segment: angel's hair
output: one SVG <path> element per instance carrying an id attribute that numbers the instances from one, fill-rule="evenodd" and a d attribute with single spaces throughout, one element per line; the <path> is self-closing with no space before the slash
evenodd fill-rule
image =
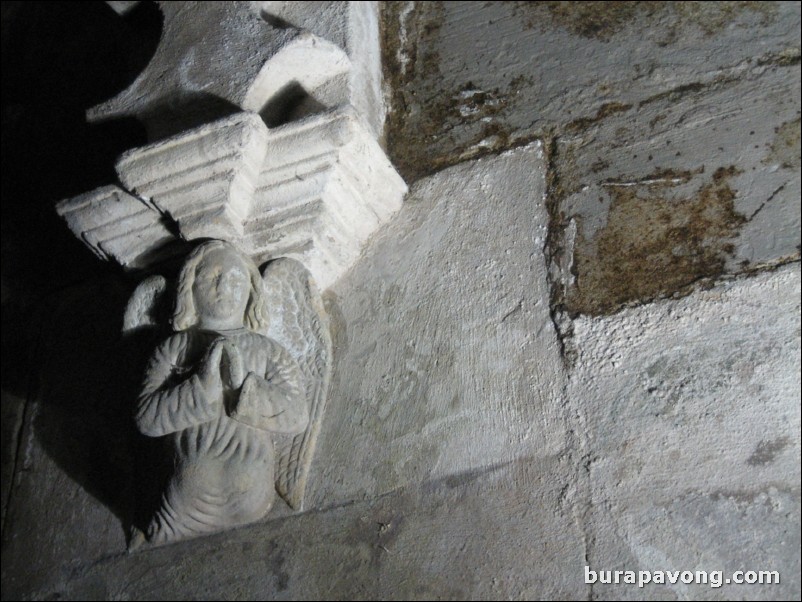
<path id="1" fill-rule="evenodd" d="M 193 295 L 193 286 L 198 266 L 209 253 L 218 250 L 225 250 L 235 254 L 247 269 L 250 278 L 251 290 L 243 318 L 244 325 L 253 331 L 264 331 L 268 325 L 266 305 L 266 299 L 263 280 L 255 264 L 232 244 L 224 241 L 214 240 L 202 244 L 195 248 L 188 257 L 181 270 L 178 281 L 175 309 L 171 324 L 176 332 L 189 329 L 199 321 Z"/>

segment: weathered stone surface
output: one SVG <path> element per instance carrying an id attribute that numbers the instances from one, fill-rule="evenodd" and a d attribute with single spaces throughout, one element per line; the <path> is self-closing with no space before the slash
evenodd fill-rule
<path id="1" fill-rule="evenodd" d="M 331 346 L 323 304 L 305 267 L 286 258 L 268 265 L 263 279 L 252 260 L 228 241 L 207 241 L 193 250 L 182 267 L 171 304 L 176 308 L 170 321 L 173 332 L 152 351 L 134 414 L 137 429 L 145 436 L 165 442 L 165 457 L 175 466 L 162 490 L 160 506 L 136 526 L 129 549 L 147 545 L 161 545 L 226 530 L 264 519 L 276 501 L 278 492 L 296 511 L 302 509 L 307 475 L 325 405 L 331 362 Z M 126 328 L 139 313 L 143 329 L 153 321 L 148 305 L 162 305 L 154 299 L 166 286 L 148 279 L 138 287 L 126 309 Z"/>
<path id="2" fill-rule="evenodd" d="M 383 231 L 354 270 L 330 291 L 335 358 L 329 416 L 321 434 L 321 461 L 312 463 L 310 502 L 321 506 L 358 497 L 382 494 L 396 487 L 512 461 L 518 457 L 558 454 L 566 444 L 566 429 L 559 400 L 563 379 L 559 347 L 549 315 L 545 257 L 545 161 L 541 145 L 536 143 L 503 155 L 455 167 L 418 183 L 398 216 Z"/>
<path id="3" fill-rule="evenodd" d="M 165 16 L 162 37 L 153 59 L 132 85 L 114 98 L 91 109 L 87 114 L 91 121 L 123 116 L 135 116 L 147 124 L 151 138 L 161 138 L 239 110 L 260 112 L 281 95 L 300 87 L 303 91 L 312 91 L 350 70 L 350 63 L 344 51 L 330 42 L 294 27 L 272 25 L 263 19 L 253 2 L 162 2 L 159 6 Z"/>
<path id="4" fill-rule="evenodd" d="M 799 138 L 800 70 L 768 64 L 746 64 L 729 82 L 649 99 L 629 108 L 621 107 L 616 115 L 586 125 L 579 131 L 559 136 L 554 148 L 555 194 L 563 229 L 561 268 L 566 308 L 572 312 L 604 314 L 624 304 L 672 294 L 700 279 L 780 263 L 798 256 L 800 240 L 800 199 Z"/>
<path id="5" fill-rule="evenodd" d="M 245 226 L 242 245 L 259 262 L 278 256 L 288 256 L 301 261 L 312 273 L 321 289 L 327 289 L 356 262 L 370 235 L 398 211 L 407 188 L 355 109 L 346 107 L 269 130 L 267 153 L 257 180 L 251 211 Z"/>
<path id="6" fill-rule="evenodd" d="M 488 468 L 429 483 L 423 488 L 401 489 L 377 499 L 295 517 L 132 555 L 118 554 L 101 559 L 90 567 L 76 568 L 63 581 L 52 573 L 37 580 L 35 588 L 8 589 L 9 596 L 23 592 L 36 599 L 57 595 L 69 599 L 219 598 L 224 599 L 455 599 L 503 597 L 507 591 L 524 598 L 582 599 L 589 589 L 581 581 L 583 559 L 581 536 L 562 495 L 564 464 L 550 457 Z"/>
<path id="7" fill-rule="evenodd" d="M 156 210 L 175 220 L 182 236 L 188 240 L 204 237 L 235 240 L 242 237 L 244 220 L 249 216 L 257 178 L 267 152 L 268 130 L 258 114 L 245 112 L 208 124 L 158 143 L 128 151 L 118 159 L 116 167 L 121 183 L 129 190 L 152 204 Z"/>
<path id="8" fill-rule="evenodd" d="M 589 512 L 585 526 L 589 543 L 589 564 L 593 569 L 722 570 L 727 578 L 736 570 L 776 570 L 781 574 L 780 585 L 724 585 L 718 590 L 705 585 L 651 586 L 643 590 L 628 585 L 593 586 L 594 597 L 624 599 L 690 598 L 695 599 L 756 599 L 793 597 L 800 589 L 800 338 L 800 270 L 798 264 L 749 278 L 728 282 L 677 301 L 665 301 L 623 311 L 611 317 L 576 319 L 572 342 L 579 355 L 567 392 L 567 401 L 577 416 L 587 475 Z"/>
<path id="9" fill-rule="evenodd" d="M 378 2 L 270 2 L 164 2 L 158 4 L 165 18 L 159 47 L 149 65 L 128 89 L 88 111 L 92 121 L 132 114 L 147 124 L 151 139 L 163 138 L 238 110 L 260 112 L 271 126 L 343 104 L 351 104 L 364 120 L 375 139 L 381 138 L 385 116 L 379 43 Z M 122 16 L 135 7 L 137 3 L 107 3 Z"/>
<path id="10" fill-rule="evenodd" d="M 384 13 L 385 74 L 394 86 L 388 133 L 392 157 L 403 174 L 411 179 L 469 157 L 497 151 L 539 136 L 550 141 L 550 252 L 556 289 L 553 303 L 572 315 L 608 313 L 624 305 L 690 291 L 696 281 L 778 264 L 799 258 L 800 224 L 799 112 L 800 108 L 800 9 L 796 3 L 587 3 L 515 2 L 483 4 L 410 2 L 389 4 Z"/>
<path id="11" fill-rule="evenodd" d="M 567 385 L 549 312 L 543 227 L 544 157 L 535 145 L 451 168 L 417 183 L 409 201 L 350 274 L 328 293 L 333 320 L 336 364 L 327 421 L 312 468 L 309 511 L 223 534 L 127 556 L 122 528 L 132 513 L 126 491 L 134 439 L 124 434 L 138 369 L 115 343 L 99 347 L 94 340 L 113 342 L 125 296 L 114 287 L 77 291 L 44 324 L 49 343 L 41 363 L 45 378 L 22 436 L 22 455 L 4 535 L 4 596 L 92 598 L 205 597 L 492 598 L 514 594 L 524 598 L 670 598 L 795 597 L 798 592 L 799 474 L 799 266 L 723 283 L 677 301 L 662 301 L 607 317 L 579 317 L 571 340 L 576 362 Z M 585 586 L 584 564 L 596 570 L 780 570 L 780 586 L 692 586 L 685 589 Z M 73 353 L 76 340 L 93 342 L 87 353 Z M 448 271 L 432 269 L 448 261 Z"/>
<path id="12" fill-rule="evenodd" d="M 69 228 L 102 260 L 112 260 L 127 268 L 133 269 L 146 267 L 152 262 L 170 255 L 176 239 L 159 212 L 145 202 L 112 184 L 60 202 L 55 209 L 65 220 Z"/>
<path id="13" fill-rule="evenodd" d="M 405 177 L 425 173 L 469 156 L 505 147 L 521 137 L 558 133 L 572 123 L 576 126 L 614 113 L 617 106 L 633 105 L 659 94 L 708 86 L 759 61 L 791 66 L 799 62 L 800 10 L 794 2 L 744 2 L 625 3 L 493 2 L 479 5 L 469 2 L 397 2 L 385 6 L 384 25 L 385 72 L 393 88 L 388 134 L 393 159 Z M 793 83 L 788 82 L 787 93 L 793 94 Z"/>
<path id="14" fill-rule="evenodd" d="M 346 2 L 338 0 L 326 0 L 317 2 L 267 1 L 260 2 L 263 19 L 279 24 L 287 24 L 312 33 L 338 46 L 347 52 L 351 65 L 347 78 L 345 96 L 338 88 L 341 84 L 333 82 L 325 89 L 318 89 L 314 94 L 329 107 L 342 103 L 344 98 L 352 105 L 369 126 L 377 139 L 382 138 L 385 115 L 385 104 L 383 98 L 381 56 L 379 38 L 379 3 L 374 1 Z"/>
<path id="15" fill-rule="evenodd" d="M 517 474 L 517 461 L 564 465 L 565 428 L 560 399 L 562 376 L 558 344 L 548 316 L 546 270 L 543 254 L 545 171 L 541 146 L 537 143 L 509 154 L 455 168 L 420 184 L 414 198 L 365 259 L 330 296 L 339 378 L 332 391 L 308 485 L 308 508 L 327 508 L 408 485 L 415 500 L 426 500 L 429 491 L 414 493 L 422 484 L 443 478 L 449 488 L 486 474 Z M 120 489 L 99 497 L 110 507 L 106 508 L 86 492 L 101 488 L 90 475 L 80 486 L 70 477 L 87 469 L 81 461 L 60 468 L 63 445 L 80 448 L 79 457 L 90 457 L 100 440 L 115 440 L 115 426 L 128 425 L 137 389 L 137 362 L 122 361 L 114 336 L 98 325 L 96 334 L 109 344 L 73 358 L 71 368 L 62 373 L 57 365 L 73 335 L 95 340 L 84 329 L 94 323 L 119 328 L 119 322 L 111 320 L 116 304 L 97 305 L 109 293 L 90 292 L 54 313 L 54 349 L 44 362 L 46 386 L 37 406 L 54 426 L 63 414 L 52 410 L 67 403 L 80 427 L 53 443 L 53 433 L 29 425 L 23 434 L 32 459 L 22 473 L 18 499 L 25 499 L 50 482 L 69 492 L 69 508 L 53 508 L 53 496 L 14 509 L 10 533 L 30 535 L 11 541 L 3 559 L 22 558 L 47 541 L 64 542 L 34 563 L 40 577 L 28 584 L 14 580 L 18 565 L 5 565 L 10 586 L 41 592 L 50 587 L 68 587 L 71 576 L 62 576 L 59 557 L 75 537 L 89 538 L 72 562 L 83 568 L 124 549 L 124 529 L 132 514 L 131 503 L 121 498 L 124 483 L 134 478 L 132 465 L 119 475 Z M 443 562 L 479 564 L 474 547 L 487 545 L 481 531 L 469 532 L 475 504 L 466 509 L 464 533 L 470 548 Z M 422 562 L 451 541 L 446 521 L 439 535 L 426 526 L 437 546 L 422 557 L 417 535 L 410 535 L 404 562 Z M 542 490 L 520 476 L 509 483 L 510 491 L 491 503 L 482 495 L 478 508 L 514 502 L 519 486 L 536 497 Z M 487 566 L 487 577 L 469 587 L 491 588 L 519 577 Z M 125 446 L 113 456 L 126 463 L 137 443 L 129 427 Z M 571 578 L 549 585 L 537 578 L 544 591 L 574 591 Z M 116 417 L 109 428 L 107 412 L 94 417 L 93 408 L 101 407 L 111 396 Z M 82 508 L 105 536 L 89 535 L 77 509 Z M 87 327 L 71 330 L 72 321 L 56 329 L 63 313 Z M 402 333 L 405 345 L 394 348 L 381 343 Z M 435 266 L 447 255 L 451 266 L 446 278 Z M 503 233 L 488 247 L 484 227 Z M 540 506 L 515 505 L 528 517 Z M 517 547 L 499 541 L 497 545 L 517 557 Z M 542 576 L 543 565 L 527 561 L 531 570 Z M 541 484 L 547 489 L 563 487 L 549 478 Z M 105 385 L 84 377 L 92 369 Z M 65 514 L 69 517 L 52 522 L 40 518 Z M 127 391 L 114 392 L 119 381 L 129 384 Z M 124 379 L 117 373 L 124 365 L 132 372 Z M 570 505 L 559 510 L 569 524 Z M 82 398 L 67 394 L 91 387 Z M 425 591 L 439 591 L 436 578 Z M 439 514 L 456 511 L 451 505 L 443 506 Z M 314 526 L 331 519 L 309 518 Z M 499 524 L 512 524 L 498 512 Z M 402 581 L 401 568 L 390 579 Z M 104 362 L 96 361 L 94 352 L 104 355 Z M 111 473 L 114 462 L 102 469 Z M 87 428 L 98 430 L 88 437 Z"/>
<path id="16" fill-rule="evenodd" d="M 364 122 L 353 107 L 343 107 L 269 129 L 256 113 L 240 113 L 147 146 L 125 152 L 116 164 L 120 181 L 133 195 L 113 185 L 61 202 L 57 207 L 70 229 L 102 259 L 114 260 L 127 268 L 148 268 L 178 246 L 179 239 L 220 238 L 236 243 L 260 264 L 277 257 L 289 257 L 304 263 L 321 289 L 326 289 L 354 264 L 371 234 L 398 211 L 407 188 Z"/>
<path id="17" fill-rule="evenodd" d="M 145 458 L 129 428 L 131 400 L 138 389 L 142 366 L 114 342 L 130 285 L 61 290 L 55 303 L 25 321 L 47 333 L 30 348 L 42 386 L 32 387 L 3 536 L 3 598 L 345 598 L 798 599 L 800 595 L 799 266 L 764 268 L 791 259 L 797 218 L 799 3 L 687 3 L 389 3 L 405 26 L 387 56 L 416 81 L 391 80 L 404 94 L 395 114 L 408 138 L 390 137 L 390 147 L 415 175 L 543 135 L 546 161 L 535 147 L 452 167 L 418 183 L 411 200 L 326 296 L 334 321 L 336 369 L 327 430 L 321 433 L 312 482 L 322 482 L 307 513 L 128 557 L 122 532 L 132 513 L 127 486 Z M 559 253 L 605 242 L 606 254 L 587 252 L 588 261 L 608 268 L 633 262 L 628 246 L 653 243 L 655 270 L 640 272 L 639 287 L 656 278 L 675 284 L 609 303 L 617 272 L 603 272 L 583 316 L 556 311 L 566 301 L 548 290 L 562 275 L 570 289 L 581 254 Z M 599 570 L 759 570 L 778 568 L 780 586 L 585 586 L 583 565 Z M 319 3 L 320 19 L 295 19 L 295 5 L 257 9 L 340 45 L 348 36 L 335 25 L 344 13 L 340 3 Z M 660 261 L 672 257 L 688 265 L 748 271 L 742 278 L 703 276 L 705 288 L 688 286 Z M 335 181 L 308 164 L 296 179 L 291 165 L 284 167 L 288 188 Z M 320 110 L 311 97 L 297 106 L 293 119 Z M 320 98 L 335 99 L 341 75 L 322 88 Z M 4 392 L 20 364 L 4 362 Z M 4 217 L 5 232 L 31 226 Z M 562 332 L 564 364 L 549 307 Z M 537 172 L 547 160 L 547 192 Z M 544 196 L 549 215 L 529 200 Z M 544 247 L 556 270 L 547 276 Z M 646 299 L 689 294 L 644 305 Z"/>

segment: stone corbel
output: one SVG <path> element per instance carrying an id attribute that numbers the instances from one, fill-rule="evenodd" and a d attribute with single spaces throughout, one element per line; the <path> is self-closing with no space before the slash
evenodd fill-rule
<path id="1" fill-rule="evenodd" d="M 351 106 L 340 107 L 274 128 L 268 128 L 257 114 L 244 112 L 123 154 L 115 165 L 122 186 L 110 185 L 62 202 L 56 207 L 72 231 L 101 258 L 114 261 L 127 269 L 145 269 L 183 249 L 175 242 L 211 238 L 233 241 L 260 264 L 277 257 L 292 257 L 305 265 L 322 289 L 328 288 L 355 262 L 369 236 L 399 209 L 406 187 L 363 121 Z"/>
<path id="2" fill-rule="evenodd" d="M 181 259 L 184 265 L 174 288 L 162 276 L 147 277 L 134 293 L 125 314 L 125 331 L 160 327 L 158 316 L 170 315 L 173 332 L 153 354 L 135 413 L 140 431 L 172 441 L 175 470 L 156 516 L 133 535 L 132 548 L 144 543 L 161 544 L 258 520 L 271 508 L 275 491 L 294 509 L 302 508 L 306 477 L 323 415 L 331 366 L 331 340 L 320 294 L 354 264 L 371 234 L 400 208 L 406 187 L 377 142 L 382 123 L 376 3 L 160 2 L 165 19 L 163 39 L 150 65 L 126 91 L 89 112 L 90 120 L 133 115 L 143 120 L 157 142 L 125 152 L 115 163 L 119 182 L 58 203 L 57 210 L 72 231 L 99 257 L 135 271 L 157 269 L 165 259 Z M 220 102 L 233 109 L 199 124 L 199 119 Z M 323 7 L 327 17 L 317 22 L 312 12 Z"/>

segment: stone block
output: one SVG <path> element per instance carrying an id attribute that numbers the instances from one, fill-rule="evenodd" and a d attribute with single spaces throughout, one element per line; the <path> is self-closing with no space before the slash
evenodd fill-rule
<path id="1" fill-rule="evenodd" d="M 145 268 L 153 261 L 170 253 L 170 245 L 175 239 L 162 217 L 153 207 L 116 186 L 109 185 L 61 202 L 55 207 L 72 232 L 78 237 L 102 260 L 112 260 L 129 269 Z"/>
<path id="2" fill-rule="evenodd" d="M 176 221 L 182 236 L 188 240 L 205 237 L 235 240 L 242 236 L 243 222 L 249 214 L 258 174 L 267 152 L 268 130 L 260 117 L 254 113 L 238 113 L 233 116 L 201 127 L 154 144 L 128 151 L 119 158 L 116 167 L 121 182 L 127 189 L 144 198 L 160 211 Z"/>
<path id="3" fill-rule="evenodd" d="M 388 117 L 388 133 L 393 161 L 405 178 L 413 178 L 476 155 L 508 147 L 511 143 L 534 136 L 558 136 L 571 127 L 616 115 L 616 109 L 635 105 L 655 96 L 714 87 L 762 63 L 789 73 L 798 70 L 800 46 L 800 5 L 785 1 L 756 4 L 729 2 L 710 4 L 704 2 L 620 4 L 495 2 L 479 5 L 469 2 L 430 2 L 426 3 L 391 3 L 384 8 L 386 73 L 393 90 Z M 790 80 L 783 94 L 789 97 L 796 92 Z"/>
<path id="4" fill-rule="evenodd" d="M 612 317 L 578 318 L 574 323 L 577 363 L 567 390 L 568 403 L 577 415 L 589 485 L 589 563 L 593 570 L 724 570 L 724 578 L 739 570 L 780 571 L 781 583 L 770 585 L 653 585 L 641 590 L 636 586 L 594 585 L 594 597 L 621 599 L 755 599 L 795 597 L 799 593 L 800 493 L 800 272 L 798 263 L 753 277 L 734 280 L 676 301 L 664 301 L 622 311 Z"/>
<path id="5" fill-rule="evenodd" d="M 567 231 L 562 246 L 561 278 L 569 311 L 605 314 L 625 304 L 670 295 L 701 279 L 778 264 L 798 256 L 801 218 L 799 152 L 800 71 L 758 63 L 745 66 L 737 77 L 710 88 L 691 89 L 650 99 L 560 137 L 555 146 L 554 161 L 560 212 Z"/>
<path id="6" fill-rule="evenodd" d="M 418 182 L 398 215 L 371 244 L 370 250 L 329 293 L 335 360 L 327 412 L 309 482 L 309 507 L 383 494 L 398 487 L 509 462 L 520 457 L 552 456 L 565 450 L 566 428 L 560 398 L 564 377 L 559 346 L 549 312 L 549 291 L 544 253 L 547 218 L 545 203 L 545 161 L 541 145 L 535 143 L 502 155 L 460 165 Z"/>
<path id="7" fill-rule="evenodd" d="M 243 247 L 259 262 L 278 256 L 288 256 L 299 260 L 309 269 L 322 289 L 327 288 L 355 262 L 370 235 L 398 211 L 407 188 L 356 111 L 346 107 L 269 130 L 268 147 L 255 190 L 252 209 L 244 227 Z"/>
<path id="8" fill-rule="evenodd" d="M 515 591 L 521 598 L 585 599 L 589 589 L 582 581 L 583 545 L 581 533 L 563 493 L 567 465 L 551 458 L 536 460 L 527 459 L 398 490 L 380 498 L 300 515 L 133 555 L 109 554 L 93 563 L 46 571 L 25 587 L 16 580 L 8 590 L 9 595 L 26 595 L 37 599 L 56 596 L 67 599 L 176 598 L 293 599 L 494 599 Z M 19 559 L 16 566 L 25 573 Z"/>
<path id="9" fill-rule="evenodd" d="M 280 23 L 272 24 L 265 20 L 257 3 L 239 1 L 235 2 L 160 2 L 159 7 L 164 16 L 162 36 L 155 54 L 146 68 L 129 87 L 115 97 L 88 110 L 90 122 L 124 116 L 136 116 L 145 123 L 152 139 L 163 138 L 214 120 L 238 110 L 260 112 L 281 93 L 297 84 L 308 93 L 350 71 L 350 62 L 344 50 L 332 43 L 306 31 Z M 340 93 L 339 102 L 348 102 L 347 85 Z"/>
<path id="10" fill-rule="evenodd" d="M 321 289 L 326 289 L 354 265 L 369 237 L 398 211 L 407 189 L 362 118 L 350 107 L 346 106 L 269 129 L 256 113 L 240 113 L 121 155 L 116 166 L 121 183 L 136 196 L 112 185 L 61 203 L 58 208 L 73 232 L 102 259 L 114 260 L 129 268 L 151 267 L 160 256 L 155 250 L 171 241 L 217 238 L 238 244 L 259 264 L 278 257 L 291 257 L 304 263 Z"/>

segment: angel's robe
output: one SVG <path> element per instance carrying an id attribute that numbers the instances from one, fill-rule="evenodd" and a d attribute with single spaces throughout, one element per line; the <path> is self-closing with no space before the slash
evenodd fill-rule
<path id="1" fill-rule="evenodd" d="M 283 347 L 273 340 L 247 329 L 223 333 L 191 330 L 174 334 L 157 348 L 148 365 L 142 392 L 138 400 L 135 417 L 139 430 L 150 437 L 167 436 L 174 451 L 175 463 L 173 474 L 162 498 L 161 506 L 151 522 L 145 535 L 151 544 L 165 543 L 256 521 L 268 512 L 275 498 L 273 433 L 294 434 L 304 430 L 309 420 L 302 374 L 296 362 Z M 224 338 L 239 350 L 246 378 L 240 390 L 223 393 L 225 399 L 209 399 L 197 373 L 205 354 L 214 340 Z"/>

